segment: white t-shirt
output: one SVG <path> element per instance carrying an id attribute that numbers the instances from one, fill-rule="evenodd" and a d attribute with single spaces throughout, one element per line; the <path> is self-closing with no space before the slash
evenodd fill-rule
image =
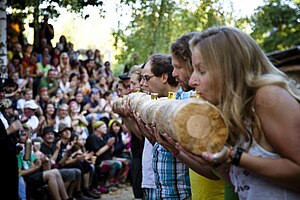
<path id="1" fill-rule="evenodd" d="M 237 167 L 232 164 L 230 171 L 230 177 L 235 189 L 235 192 L 238 192 L 239 198 L 245 200 L 269 199 L 276 200 L 300 200 L 300 194 L 296 194 L 295 192 L 290 191 L 259 175 L 253 172 L 247 170 L 241 167 Z M 268 151 L 264 149 L 258 144 L 254 140 L 252 145 L 248 153 L 253 156 L 259 157 L 270 158 L 275 158 L 282 157 L 278 154 L 274 153 Z"/>
<path id="2" fill-rule="evenodd" d="M 142 188 L 151 188 L 156 189 L 154 174 L 153 167 L 152 168 L 153 150 L 153 145 L 149 142 L 147 138 L 145 138 L 143 153 L 142 158 Z"/>
<path id="3" fill-rule="evenodd" d="M 8 122 L 1 112 L 0 111 L 0 119 L 2 122 L 6 130 L 9 126 Z"/>
<path id="4" fill-rule="evenodd" d="M 39 119 L 34 115 L 30 117 L 26 123 L 28 125 L 33 129 L 31 130 L 33 130 L 37 128 L 39 123 Z M 33 132 L 35 133 L 32 133 L 31 138 L 32 139 L 36 138 L 37 136 L 37 132 Z"/>

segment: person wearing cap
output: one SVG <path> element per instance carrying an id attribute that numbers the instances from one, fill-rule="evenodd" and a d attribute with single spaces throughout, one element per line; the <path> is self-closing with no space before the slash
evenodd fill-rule
<path id="1" fill-rule="evenodd" d="M 89 163 L 84 160 L 83 152 L 72 152 L 72 148 L 74 144 L 71 140 L 71 133 L 74 129 L 69 125 L 63 122 L 60 122 L 58 126 L 58 133 L 60 140 L 57 141 L 56 145 L 59 150 L 57 158 L 57 160 L 60 166 L 63 166 L 69 168 L 76 168 L 80 170 L 81 171 L 82 179 L 82 187 L 79 189 L 82 189 L 82 194 L 87 197 L 94 198 L 100 198 L 100 196 L 94 193 L 89 189 L 90 183 L 90 174 L 93 169 L 92 168 Z"/>
<path id="2" fill-rule="evenodd" d="M 35 115 L 39 108 L 39 107 L 34 100 L 29 100 L 25 102 L 24 107 L 24 112 L 21 116 L 21 120 L 25 122 L 28 125 L 32 127 L 33 131 L 32 136 L 31 134 L 31 139 L 33 139 L 37 137 L 39 135 L 37 134 L 41 126 L 39 119 L 36 115 Z"/>
<path id="3" fill-rule="evenodd" d="M 101 171 L 99 172 L 108 174 L 108 176 L 106 182 L 107 186 L 113 186 L 115 185 L 119 177 L 119 171 L 122 167 L 122 165 L 121 161 L 113 160 L 112 153 L 113 147 L 115 142 L 115 138 L 113 138 L 105 139 L 104 136 L 107 132 L 107 125 L 102 121 L 97 121 L 92 124 L 93 132 L 93 133 L 87 138 L 85 146 L 87 151 L 95 152 L 94 153 L 94 155 L 97 156 L 96 163 L 96 167 L 101 169 L 100 170 Z M 104 174 L 98 174 L 96 175 L 100 176 Z M 112 190 L 116 188 L 110 188 Z M 97 173 L 99 170 L 96 170 Z"/>
<path id="4" fill-rule="evenodd" d="M 60 146 L 56 145 L 55 142 L 55 135 L 57 134 L 54 129 L 53 126 L 45 126 L 42 133 L 43 142 L 41 145 L 40 151 L 50 159 L 51 167 L 54 168 L 58 168 L 59 172 L 60 172 L 66 186 L 68 194 L 71 197 L 83 199 L 88 199 L 88 198 L 81 195 L 79 191 L 80 191 L 81 181 L 81 172 L 79 169 L 75 168 L 67 168 L 63 166 L 58 164 L 59 160 L 57 159 L 60 148 Z"/>
<path id="5" fill-rule="evenodd" d="M 13 200 L 19 200 L 18 193 L 18 182 L 19 178 L 18 173 L 18 165 L 16 156 L 16 152 L 15 135 L 16 132 L 23 129 L 20 120 L 16 120 L 10 124 L 6 118 L 4 113 L 4 106 L 6 90 L 6 86 L 3 80 L 0 79 L 0 130 L 1 128 L 0 135 L 0 153 L 1 159 L 5 161 L 5 164 L 0 164 L 0 172 L 2 173 L 2 177 L 10 177 L 7 179 L 0 178 L 0 192 L 3 197 L 8 197 Z"/>

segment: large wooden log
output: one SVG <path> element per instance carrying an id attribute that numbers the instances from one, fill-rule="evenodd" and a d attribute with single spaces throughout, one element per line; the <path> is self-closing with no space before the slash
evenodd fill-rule
<path id="1" fill-rule="evenodd" d="M 167 133 L 180 144 L 189 151 L 199 155 L 203 152 L 206 151 L 213 153 L 221 151 L 228 137 L 228 128 L 218 108 L 206 101 L 196 98 L 191 98 L 183 100 L 168 99 L 164 98 L 159 98 L 156 100 L 151 99 L 150 95 L 138 93 L 128 95 L 129 106 L 132 112 L 138 112 L 143 122 L 149 125 L 155 124 L 159 133 Z"/>

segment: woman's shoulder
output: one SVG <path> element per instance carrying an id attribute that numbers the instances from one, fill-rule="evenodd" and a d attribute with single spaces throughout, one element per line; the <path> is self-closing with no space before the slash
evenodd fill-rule
<path id="1" fill-rule="evenodd" d="M 280 103 L 286 103 L 292 99 L 294 99 L 290 93 L 284 88 L 276 85 L 267 85 L 258 89 L 255 95 L 255 104 L 256 106 L 271 107 L 278 105 Z"/>

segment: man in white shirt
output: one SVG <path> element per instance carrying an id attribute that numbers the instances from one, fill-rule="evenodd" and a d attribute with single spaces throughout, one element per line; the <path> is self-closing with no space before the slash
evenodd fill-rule
<path id="1" fill-rule="evenodd" d="M 37 116 L 35 114 L 39 107 L 35 102 L 34 100 L 29 100 L 25 102 L 24 107 L 24 113 L 21 117 L 21 121 L 26 121 L 26 124 L 30 126 L 31 127 L 33 131 L 31 137 L 31 139 L 33 139 L 37 137 L 37 133 L 39 130 L 39 120 Z"/>

